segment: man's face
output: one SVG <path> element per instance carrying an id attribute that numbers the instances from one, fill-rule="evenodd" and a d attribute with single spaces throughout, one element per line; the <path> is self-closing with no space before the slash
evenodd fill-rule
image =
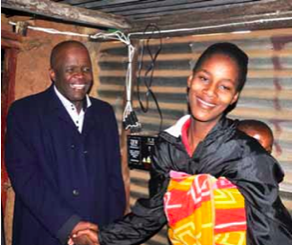
<path id="1" fill-rule="evenodd" d="M 61 50 L 57 55 L 55 61 L 51 70 L 50 71 L 50 76 L 58 90 L 61 94 L 78 107 L 82 102 L 91 87 L 93 79 L 92 74 L 91 61 L 88 52 L 84 47 L 76 45 L 68 45 Z"/>

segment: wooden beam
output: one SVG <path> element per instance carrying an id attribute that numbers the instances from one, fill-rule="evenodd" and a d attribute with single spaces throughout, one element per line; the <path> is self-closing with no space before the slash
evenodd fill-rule
<path id="1" fill-rule="evenodd" d="M 9 39 L 5 39 L 1 38 L 1 47 L 9 48 L 13 48 L 20 49 L 22 48 L 21 44 L 17 41 L 16 41 Z"/>
<path id="2" fill-rule="evenodd" d="M 22 39 L 20 35 L 4 30 L 1 30 L 1 47 L 8 48 L 20 49 L 22 48 L 21 41 L 22 43 Z M 13 58 L 14 60 L 14 55 Z"/>
<path id="3" fill-rule="evenodd" d="M 22 41 L 22 37 L 19 35 L 15 33 L 5 30 L 1 30 L 1 38 L 3 38 L 16 41 L 20 42 Z"/>
<path id="4" fill-rule="evenodd" d="M 158 27 L 163 31 L 160 36 L 177 36 L 203 34 L 224 32 L 228 32 L 248 30 L 258 30 L 282 28 L 288 28 L 292 26 L 292 0 L 268 0 L 234 5 L 228 5 L 215 8 L 206 8 L 194 10 L 183 14 L 170 14 L 154 19 L 143 19 L 140 21 L 136 20 L 131 30 L 126 31 L 130 33 L 143 32 L 147 24 L 155 22 Z M 141 33 L 137 35 L 131 35 L 132 38 L 138 37 L 141 38 L 142 34 Z M 185 30 L 178 31 L 178 29 L 183 29 Z"/>
<path id="5" fill-rule="evenodd" d="M 27 12 L 38 15 L 60 20 L 89 26 L 94 27 L 101 27 L 121 29 L 130 28 L 132 27 L 130 25 L 124 17 L 116 15 L 81 8 L 75 7 L 65 4 L 55 2 L 48 0 L 1 0 L 1 8 L 5 8 L 20 11 Z"/>

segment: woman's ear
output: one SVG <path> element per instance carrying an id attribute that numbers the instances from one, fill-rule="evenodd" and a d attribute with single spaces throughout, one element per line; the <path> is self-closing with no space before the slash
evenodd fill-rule
<path id="1" fill-rule="evenodd" d="M 230 101 L 230 105 L 234 104 L 238 99 L 239 97 L 239 92 L 237 92 L 234 96 L 231 102 Z"/>
<path id="2" fill-rule="evenodd" d="M 187 87 L 190 88 L 192 83 L 193 77 L 193 75 L 190 75 L 188 78 L 187 83 Z"/>

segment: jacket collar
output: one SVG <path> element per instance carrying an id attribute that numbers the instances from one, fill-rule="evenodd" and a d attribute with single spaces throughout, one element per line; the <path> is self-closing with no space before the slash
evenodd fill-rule
<path id="1" fill-rule="evenodd" d="M 54 89 L 54 91 L 57 96 L 60 100 L 65 108 L 71 108 L 73 106 L 75 107 L 73 103 L 67 99 L 64 95 L 61 94 L 55 85 L 53 85 Z M 85 112 L 87 108 L 91 106 L 91 102 L 89 97 L 86 93 L 86 95 L 83 101 L 83 106 L 82 108 L 84 112 Z"/>
<path id="2" fill-rule="evenodd" d="M 198 146 L 196 151 L 196 155 L 198 155 L 199 151 L 201 152 L 208 146 L 212 146 L 208 148 L 210 153 L 215 152 L 220 145 L 233 137 L 236 132 L 236 124 L 233 120 L 229 119 L 224 116 L 222 116 L 218 123 L 215 126 L 208 134 L 204 140 Z M 160 135 L 163 139 L 172 144 L 176 145 L 178 148 L 183 149 L 184 147 L 181 140 L 182 128 L 185 122 L 190 119 L 191 115 L 185 115 L 177 121 L 177 123 L 164 131 Z"/>
<path id="3" fill-rule="evenodd" d="M 56 94 L 54 90 L 54 85 L 52 84 L 48 89 L 44 91 L 45 96 L 45 100 L 47 104 L 48 111 L 46 111 L 46 114 L 53 114 L 55 115 L 62 120 L 65 121 L 74 128 L 75 128 L 78 133 L 78 131 L 70 116 L 66 110 L 64 106 Z M 84 120 L 84 122 L 82 134 L 85 135 L 89 133 L 92 128 L 96 125 L 97 121 L 97 117 L 93 116 L 93 111 L 91 110 L 92 106 L 87 108 Z"/>
<path id="4" fill-rule="evenodd" d="M 229 119 L 224 116 L 222 116 L 222 117 L 212 130 L 210 131 L 205 140 L 214 137 L 214 135 L 222 134 L 228 129 L 231 127 L 233 127 L 230 129 L 235 129 L 236 127 L 236 125 L 233 120 Z M 181 137 L 182 132 L 182 128 L 183 126 L 186 122 L 188 120 L 191 118 L 191 115 L 186 115 L 182 117 L 174 124 L 174 125 L 170 127 L 163 131 L 170 135 L 176 138 Z"/>
<path id="5" fill-rule="evenodd" d="M 53 111 L 62 109 L 62 107 L 65 111 L 64 105 L 63 107 L 62 103 L 56 94 L 54 90 L 54 85 L 52 82 L 52 84 L 48 89 L 44 91 L 46 98 L 47 107 L 49 111 Z"/>

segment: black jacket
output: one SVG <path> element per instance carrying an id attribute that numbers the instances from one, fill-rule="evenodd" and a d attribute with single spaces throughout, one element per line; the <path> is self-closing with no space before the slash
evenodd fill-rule
<path id="1" fill-rule="evenodd" d="M 237 130 L 236 125 L 232 120 L 223 117 L 198 147 L 191 158 L 186 151 L 181 139 L 181 129 L 188 116 L 185 116 L 174 126 L 160 134 L 156 149 L 150 183 L 150 199 L 139 199 L 131 213 L 122 220 L 100 231 L 99 238 L 102 245 L 118 245 L 139 244 L 157 232 L 166 222 L 163 207 L 163 197 L 168 187 L 170 170 L 185 172 L 192 175 L 197 174 L 207 173 L 217 177 L 224 176 L 237 186 L 245 199 L 247 222 L 247 245 L 284 245 L 291 244 L 291 230 L 292 222 L 290 214 L 283 205 L 279 197 L 278 183 L 282 181 L 284 174 L 278 162 L 262 148 L 256 140 Z"/>

